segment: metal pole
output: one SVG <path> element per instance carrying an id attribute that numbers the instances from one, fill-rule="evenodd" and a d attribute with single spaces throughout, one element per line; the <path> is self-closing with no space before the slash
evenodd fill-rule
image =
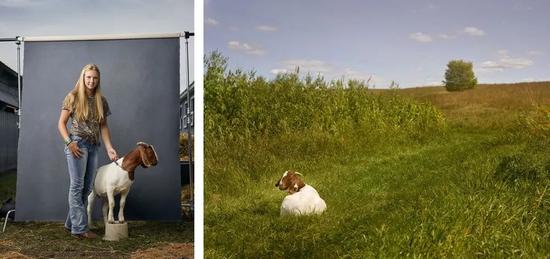
<path id="1" fill-rule="evenodd" d="M 187 64 L 186 62 L 187 82 L 187 90 L 186 94 L 187 100 L 187 112 L 186 110 L 187 118 L 186 122 L 187 126 L 188 143 L 189 165 L 190 189 L 191 196 L 190 194 L 190 200 L 191 208 L 193 211 L 193 200 L 194 195 L 193 184 L 194 177 L 193 176 L 193 171 L 194 163 L 193 165 L 192 145 L 193 143 L 191 135 L 191 114 L 190 91 L 189 68 L 189 57 L 188 44 L 188 40 L 190 36 L 194 36 L 194 34 L 186 31 L 184 37 L 185 35 L 186 54 L 186 58 Z"/>
<path id="2" fill-rule="evenodd" d="M 0 38 L 0 42 L 13 41 L 18 41 L 18 37 L 14 37 L 16 38 Z"/>
<path id="3" fill-rule="evenodd" d="M 21 90 L 21 82 L 20 63 L 20 59 L 21 61 L 20 54 L 20 50 L 21 40 L 19 36 L 16 37 L 17 41 L 16 40 L 17 48 L 17 70 L 18 94 L 18 120 L 17 125 L 19 130 L 21 126 L 21 109 L 22 105 Z"/>

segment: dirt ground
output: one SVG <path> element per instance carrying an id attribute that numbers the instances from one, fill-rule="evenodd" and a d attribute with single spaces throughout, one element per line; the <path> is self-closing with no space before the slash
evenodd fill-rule
<path id="1" fill-rule="evenodd" d="M 100 240 L 77 240 L 73 238 L 63 230 L 62 222 L 9 222 L 5 233 L 0 233 L 0 259 L 9 258 L 128 258 L 193 258 L 194 248 L 192 241 L 193 235 L 193 212 L 187 204 L 191 195 L 189 185 L 182 186 L 181 195 L 182 205 L 182 223 L 172 223 L 136 221 L 132 222 L 132 231 L 131 238 L 116 243 L 112 243 Z M 15 187 L 15 176 L 11 183 Z"/>
<path id="2" fill-rule="evenodd" d="M 166 243 L 147 249 L 140 249 L 130 253 L 129 257 L 133 259 L 162 258 L 180 258 L 191 259 L 194 255 L 194 245 L 191 243 Z M 98 258 L 127 258 L 128 254 L 114 253 L 103 251 L 95 251 L 100 253 L 95 253 L 92 251 L 82 251 L 77 253 L 71 252 L 65 252 L 67 253 L 61 252 L 40 255 L 40 257 L 71 258 L 77 257 Z M 5 259 L 18 259 L 37 258 L 35 257 L 26 255 L 16 251 L 7 251 L 9 252 L 0 253 L 0 258 Z M 10 242 L 0 241 L 5 246 L 11 246 Z"/>
<path id="3" fill-rule="evenodd" d="M 189 259 L 193 258 L 194 252 L 194 247 L 192 243 L 171 243 L 166 245 L 162 246 L 155 247 L 143 250 L 137 250 L 131 254 L 131 258 L 135 259 L 148 258 L 182 258 Z"/>
<path id="4" fill-rule="evenodd" d="M 16 259 L 31 258 L 33 257 L 29 257 L 17 252 L 8 252 L 0 254 L 0 258 L 7 259 Z"/>

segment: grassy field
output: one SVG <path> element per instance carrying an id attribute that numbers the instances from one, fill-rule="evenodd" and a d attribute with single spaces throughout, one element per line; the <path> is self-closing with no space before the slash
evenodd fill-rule
<path id="1" fill-rule="evenodd" d="M 205 257 L 212 258 L 379 258 L 403 256 L 426 257 L 544 257 L 550 254 L 550 161 L 548 141 L 550 82 L 513 85 L 483 85 L 472 91 L 449 93 L 442 88 L 426 88 L 380 91 L 362 90 L 373 96 L 389 96 L 379 108 L 409 114 L 417 111 L 409 108 L 414 103 L 432 106 L 443 115 L 445 123 L 435 122 L 438 127 L 423 130 L 426 124 L 415 124 L 410 127 L 387 127 L 383 131 L 355 129 L 362 123 L 342 124 L 346 131 L 329 133 L 306 126 L 286 133 L 253 133 L 224 124 L 228 119 L 243 127 L 238 120 L 246 117 L 237 112 L 228 117 L 220 106 L 226 107 L 223 99 L 215 99 L 218 106 L 210 106 L 209 99 L 205 100 Z M 225 69 L 210 58 L 205 84 L 205 97 L 212 91 L 230 93 L 253 92 L 274 106 L 284 106 L 285 99 L 294 105 L 301 105 L 295 101 L 311 88 L 324 90 L 324 86 L 312 88 L 308 82 L 277 79 L 273 82 L 229 72 L 221 76 Z M 284 195 L 273 185 L 288 168 L 303 173 L 305 182 L 315 187 L 327 203 L 327 210 L 322 216 L 279 217 L 279 208 Z M 255 102 L 254 107 L 268 116 L 281 116 L 276 110 Z M 239 103 L 239 95 L 232 95 L 231 104 L 245 111 L 252 110 L 248 103 Z M 284 92 L 275 92 L 278 84 L 300 84 L 297 88 Z M 396 118 L 375 125 L 385 125 L 397 122 L 396 126 L 407 121 L 407 115 L 400 115 Z M 273 93 L 264 95 L 258 88 L 263 83 L 271 86 Z M 427 124 L 439 117 L 426 114 L 415 119 L 425 119 Z M 230 129 L 226 133 L 213 126 L 217 121 Z M 325 105 L 319 100 L 319 113 L 325 113 Z M 331 94 L 346 95 L 345 87 Z M 331 115 L 325 119 L 348 121 Z M 256 116 L 254 123 L 261 123 L 263 118 Z M 216 88 L 209 89 L 209 82 L 216 83 Z M 360 116 L 371 116 L 372 110 Z"/>
<path id="2" fill-rule="evenodd" d="M 0 258 L 125 258 L 135 257 L 140 258 L 193 258 L 193 222 L 185 221 L 178 223 L 148 222 L 142 221 L 129 221 L 130 238 L 117 242 L 104 241 L 100 239 L 94 240 L 78 240 L 74 238 L 64 230 L 63 223 L 46 222 L 42 223 L 28 222 L 9 222 L 5 233 L 0 233 Z M 0 200 L 4 201 L 9 197 L 15 197 L 16 175 L 15 171 L 0 173 Z M 100 226 L 96 233 L 102 233 L 104 228 Z"/>
<path id="3" fill-rule="evenodd" d="M 499 85 L 483 84 L 471 91 L 455 92 L 448 92 L 442 87 L 431 87 L 403 89 L 398 92 L 402 95 L 409 96 L 424 102 L 429 102 L 445 113 L 447 119 L 457 124 L 471 127 L 492 128 L 506 128 L 515 123 L 517 116 L 531 110 L 537 105 L 550 105 L 550 82 L 533 82 L 531 83 L 523 83 Z"/>

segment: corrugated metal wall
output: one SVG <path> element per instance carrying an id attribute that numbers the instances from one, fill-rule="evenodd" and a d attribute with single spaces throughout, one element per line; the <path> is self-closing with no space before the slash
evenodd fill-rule
<path id="1" fill-rule="evenodd" d="M 8 111 L 0 110 L 0 172 L 17 168 L 17 151 L 18 139 L 17 116 L 15 113 Z"/>

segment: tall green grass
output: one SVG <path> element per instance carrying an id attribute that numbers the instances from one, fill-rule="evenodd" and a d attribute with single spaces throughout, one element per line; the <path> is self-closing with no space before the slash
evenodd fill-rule
<path id="1" fill-rule="evenodd" d="M 361 82 L 326 81 L 321 78 L 301 77 L 295 73 L 283 75 L 269 81 L 248 72 L 226 70 L 227 60 L 217 53 L 207 59 L 205 81 L 205 257 L 210 258 L 379 258 L 404 256 L 421 257 L 544 257 L 550 254 L 550 205 L 549 154 L 545 139 L 545 112 L 522 107 L 520 113 L 506 113 L 508 108 L 496 105 L 505 101 L 486 98 L 501 98 L 505 95 L 482 98 L 475 94 L 486 89 L 457 93 L 461 96 L 420 97 L 403 90 L 373 91 Z M 279 205 L 286 194 L 274 187 L 275 182 L 286 169 L 294 169 L 303 173 L 305 182 L 315 187 L 327 203 L 327 210 L 322 216 L 279 217 Z M 483 108 L 489 101 L 497 113 L 493 116 L 483 113 L 459 113 L 455 111 L 473 104 L 466 101 L 473 99 Z M 453 106 L 442 106 L 445 102 L 438 98 L 455 101 Z"/>
<path id="2" fill-rule="evenodd" d="M 345 83 L 341 81 L 325 82 L 321 76 L 315 79 L 309 76 L 302 80 L 297 73 L 280 74 L 273 80 L 268 82 L 264 78 L 240 71 L 225 71 L 226 60 L 215 52 L 207 62 L 205 81 L 205 128 L 209 137 L 241 140 L 262 137 L 273 137 L 306 130 L 323 132 L 333 135 L 342 135 L 353 132 L 358 132 L 367 135 L 372 131 L 386 132 L 390 131 L 405 134 L 421 134 L 428 131 L 440 129 L 444 122 L 442 115 L 431 105 L 419 103 L 409 98 L 401 97 L 393 94 L 381 95 L 367 91 L 368 86 L 362 82 L 352 80 Z"/>
<path id="3" fill-rule="evenodd" d="M 337 153 L 349 153 L 383 139 L 390 141 L 405 138 L 423 139 L 427 134 L 437 134 L 445 129 L 444 116 L 431 105 L 417 102 L 410 98 L 402 97 L 395 94 L 375 94 L 368 91 L 368 86 L 358 81 L 343 82 L 339 81 L 326 82 L 322 77 L 313 78 L 308 76 L 302 80 L 297 73 L 282 74 L 270 81 L 250 73 L 239 71 L 226 71 L 227 60 L 218 53 L 213 53 L 206 61 L 205 90 L 205 134 L 206 182 L 207 194 L 227 191 L 235 193 L 235 189 L 227 186 L 238 185 L 240 181 L 256 180 L 265 176 L 274 177 L 273 168 L 266 168 L 270 161 L 285 158 L 303 158 L 300 160 L 309 160 Z"/>

